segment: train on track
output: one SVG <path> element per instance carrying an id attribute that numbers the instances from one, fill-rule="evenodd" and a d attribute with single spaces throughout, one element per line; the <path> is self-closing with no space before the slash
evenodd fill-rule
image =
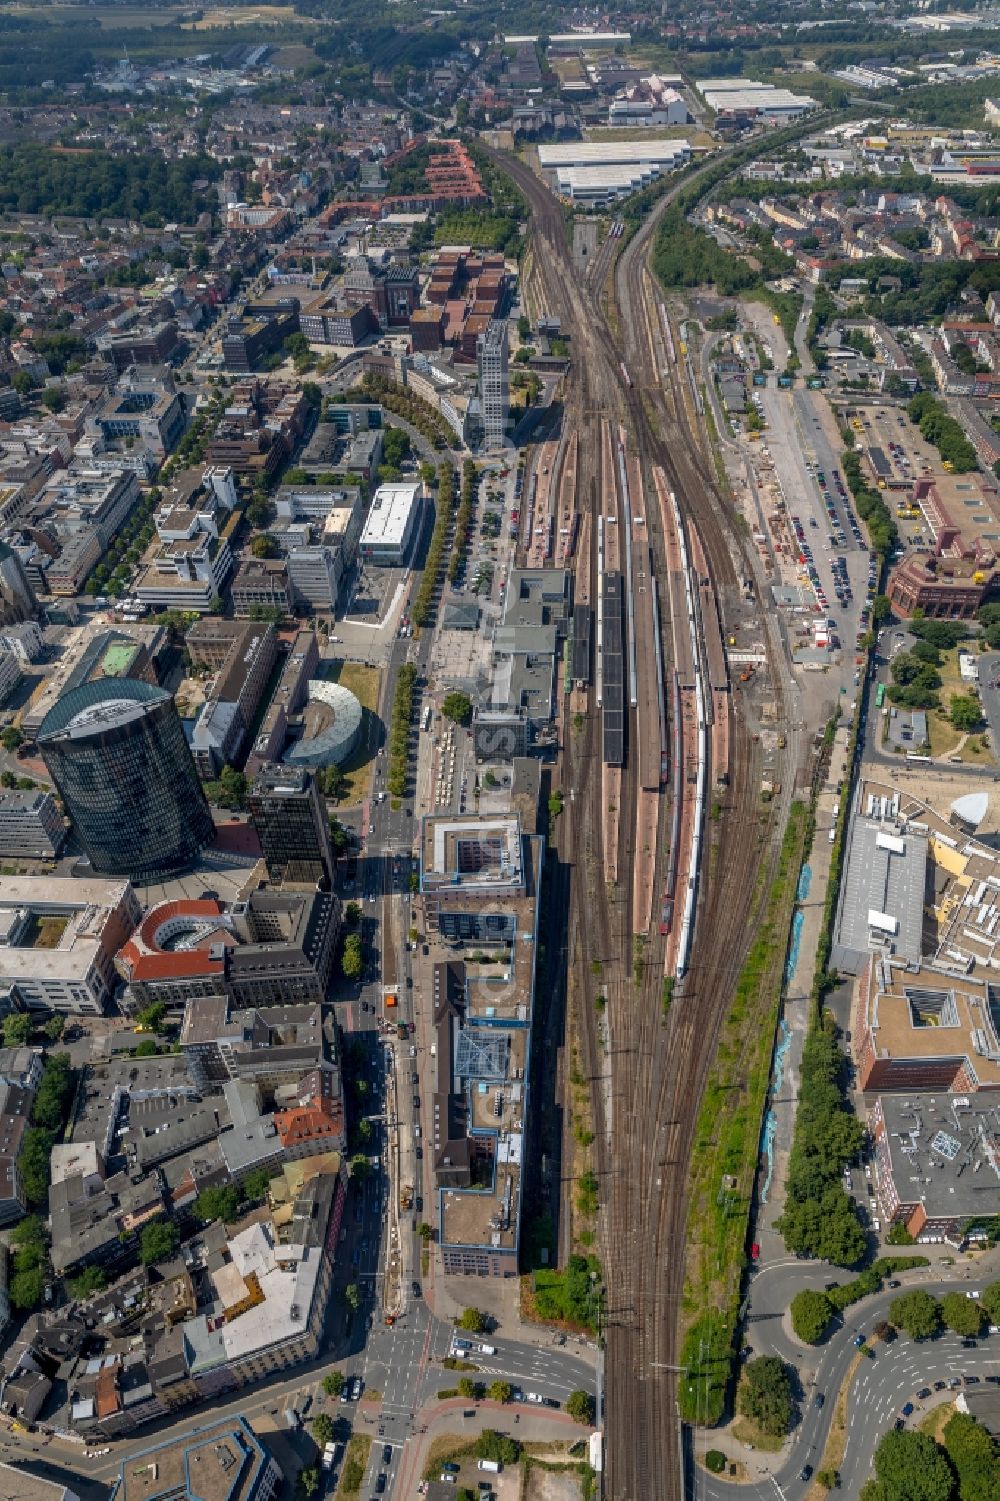
<path id="1" fill-rule="evenodd" d="M 620 361 L 620 369 L 622 376 L 627 388 L 631 391 L 633 383 L 627 367 L 624 361 Z"/>

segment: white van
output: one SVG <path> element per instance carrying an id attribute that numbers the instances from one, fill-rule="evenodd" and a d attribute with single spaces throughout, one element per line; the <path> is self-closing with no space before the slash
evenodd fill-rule
<path id="1" fill-rule="evenodd" d="M 832 826 L 829 831 L 828 835 L 828 839 L 830 843 L 834 843 L 836 836 L 836 827 Z"/>

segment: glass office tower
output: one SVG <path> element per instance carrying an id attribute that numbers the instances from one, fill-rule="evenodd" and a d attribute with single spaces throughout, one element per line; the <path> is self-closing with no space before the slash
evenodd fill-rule
<path id="1" fill-rule="evenodd" d="M 140 883 L 189 867 L 214 836 L 213 820 L 171 695 L 159 687 L 137 679 L 97 679 L 66 692 L 45 717 L 37 736 L 39 748 L 65 805 L 65 809 L 96 873 L 125 876 Z"/>

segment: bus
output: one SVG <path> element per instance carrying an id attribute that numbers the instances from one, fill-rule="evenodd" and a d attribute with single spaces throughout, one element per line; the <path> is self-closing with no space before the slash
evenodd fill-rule
<path id="1" fill-rule="evenodd" d="M 879 682 L 876 691 L 876 707 L 880 709 L 883 707 L 885 696 L 885 685 L 883 682 Z"/>
<path id="2" fill-rule="evenodd" d="M 426 705 L 422 717 L 422 728 L 425 732 L 430 730 L 433 717 L 432 705 Z"/>

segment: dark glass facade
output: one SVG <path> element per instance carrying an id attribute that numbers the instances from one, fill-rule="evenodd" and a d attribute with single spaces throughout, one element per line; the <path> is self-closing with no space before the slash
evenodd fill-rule
<path id="1" fill-rule="evenodd" d="M 98 679 L 65 693 L 44 719 L 38 735 L 38 746 L 95 872 L 123 876 L 139 883 L 189 867 L 214 836 L 213 822 L 173 700 L 163 689 L 138 679 Z"/>
<path id="2" fill-rule="evenodd" d="M 278 768 L 266 767 L 256 778 L 250 793 L 249 810 L 260 841 L 270 881 L 318 884 L 329 890 L 333 883 L 334 860 L 325 805 L 313 777 L 300 768 Z"/>

